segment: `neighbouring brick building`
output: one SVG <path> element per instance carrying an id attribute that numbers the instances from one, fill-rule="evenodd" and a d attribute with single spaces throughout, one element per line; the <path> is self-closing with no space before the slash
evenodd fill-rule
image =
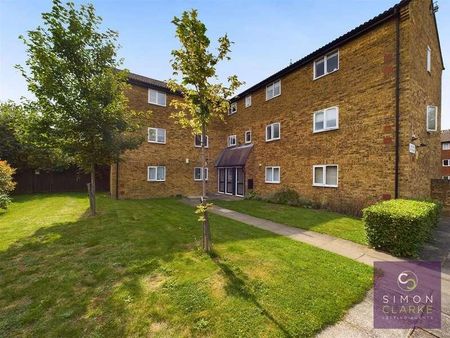
<path id="1" fill-rule="evenodd" d="M 433 3 L 428 0 L 404 0 L 397 5 L 246 90 L 232 99 L 230 110 L 225 123 L 217 122 L 210 126 L 208 134 L 208 188 L 210 192 L 243 196 L 251 190 L 260 195 L 267 195 L 283 187 L 293 188 L 306 198 L 338 208 L 344 205 L 363 206 L 378 200 L 399 197 L 430 197 L 431 179 L 441 177 L 439 156 L 440 138 L 441 74 L 444 69 Z M 149 141 L 137 149 L 126 153 L 119 165 L 112 165 L 110 190 L 120 198 L 144 198 L 174 195 L 199 195 L 201 190 L 200 149 L 194 145 L 201 143 L 187 130 L 180 128 L 170 116 L 173 109 L 168 104 L 175 94 L 171 93 L 163 82 L 131 73 L 129 81 L 132 85 L 129 95 L 131 108 L 154 111 L 144 131 Z"/>
<path id="2" fill-rule="evenodd" d="M 445 179 L 450 180 L 450 130 L 443 130 L 441 133 L 441 171 L 442 179 Z"/>

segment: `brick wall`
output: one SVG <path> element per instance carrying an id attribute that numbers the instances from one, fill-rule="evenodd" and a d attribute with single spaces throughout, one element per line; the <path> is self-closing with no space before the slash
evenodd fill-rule
<path id="1" fill-rule="evenodd" d="M 238 112 L 227 117 L 225 123 L 216 122 L 209 127 L 209 191 L 217 192 L 217 176 L 213 164 L 220 151 L 227 147 L 227 135 L 237 135 L 238 144 L 244 144 L 244 131 L 251 130 L 254 147 L 245 167 L 246 179 L 253 179 L 255 191 L 261 195 L 267 195 L 284 186 L 292 187 L 305 197 L 324 204 L 339 205 L 366 205 L 378 200 L 394 196 L 395 120 L 395 53 L 396 49 L 395 20 L 391 20 L 339 47 L 340 70 L 313 81 L 313 62 L 281 78 L 281 95 L 268 101 L 265 98 L 265 88 L 252 92 L 252 107 L 244 108 L 244 96 L 237 101 Z M 438 43 L 432 15 L 427 10 L 429 1 L 413 0 L 410 5 L 402 10 L 401 33 L 400 163 L 400 196 L 405 197 L 430 197 L 430 179 L 439 177 L 439 132 L 426 133 L 426 104 L 440 105 L 440 85 L 442 68 L 438 51 Z M 170 117 L 171 108 L 152 106 L 147 103 L 147 89 L 134 86 L 128 95 L 134 109 L 154 110 L 146 126 L 167 128 L 167 145 L 143 144 L 139 149 L 127 153 L 120 165 L 119 193 L 121 197 L 134 198 L 174 195 L 200 195 L 201 184 L 193 181 L 193 168 L 199 165 L 199 150 L 193 147 L 193 137 L 189 131 L 180 129 Z M 339 130 L 313 134 L 313 112 L 333 106 L 339 106 Z M 313 165 L 337 164 L 339 168 L 339 188 L 313 187 Z M 157 183 L 146 181 L 146 166 L 155 164 L 167 165 L 167 182 Z M 265 166 L 281 166 L 281 184 L 265 184 Z M 281 140 L 265 142 L 265 126 L 274 122 L 281 122 Z M 429 75 L 424 64 L 427 44 L 434 50 L 432 71 Z M 412 137 L 416 135 L 418 144 L 426 144 L 413 155 L 407 150 Z M 115 178 L 113 166 L 111 178 Z M 146 128 L 141 133 L 146 136 Z"/>

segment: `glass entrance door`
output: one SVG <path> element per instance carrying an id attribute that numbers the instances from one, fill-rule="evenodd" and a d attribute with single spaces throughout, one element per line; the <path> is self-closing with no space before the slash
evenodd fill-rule
<path id="1" fill-rule="evenodd" d="M 226 168 L 226 189 L 225 193 L 228 194 L 234 195 L 235 191 L 235 168 Z"/>
<path id="2" fill-rule="evenodd" d="M 230 194 L 228 195 L 244 196 L 245 189 L 244 185 L 245 177 L 243 168 L 238 168 L 235 167 L 231 168 L 218 168 L 218 192 L 221 193 Z"/>

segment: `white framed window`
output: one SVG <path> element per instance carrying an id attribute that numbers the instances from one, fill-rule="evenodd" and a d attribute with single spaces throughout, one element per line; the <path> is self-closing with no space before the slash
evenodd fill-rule
<path id="1" fill-rule="evenodd" d="M 280 171 L 280 167 L 278 166 L 267 166 L 269 167 L 265 167 L 265 183 L 272 183 L 277 184 L 281 182 Z"/>
<path id="2" fill-rule="evenodd" d="M 442 179 L 449 180 L 450 180 L 450 176 L 442 176 Z"/>
<path id="3" fill-rule="evenodd" d="M 442 143 L 442 150 L 450 150 L 450 142 L 444 142 L 446 143 Z"/>
<path id="4" fill-rule="evenodd" d="M 166 129 L 160 128 L 148 128 L 148 142 L 150 143 L 154 143 L 165 144 L 166 142 Z"/>
<path id="5" fill-rule="evenodd" d="M 237 138 L 236 135 L 232 135 L 228 136 L 228 147 L 235 146 L 236 146 L 237 142 Z"/>
<path id="6" fill-rule="evenodd" d="M 278 80 L 266 86 L 266 101 L 278 96 L 281 95 L 281 80 Z"/>
<path id="7" fill-rule="evenodd" d="M 427 106 L 427 118 L 426 125 L 427 131 L 437 131 L 437 122 L 438 108 L 435 106 Z"/>
<path id="8" fill-rule="evenodd" d="M 166 167 L 164 166 L 148 166 L 148 175 L 147 180 L 151 182 L 156 182 L 165 181 L 166 177 Z"/>
<path id="9" fill-rule="evenodd" d="M 152 104 L 162 106 L 166 106 L 166 93 L 152 89 L 149 89 L 148 92 L 148 102 Z"/>
<path id="10" fill-rule="evenodd" d="M 338 187 L 338 165 L 313 165 L 313 186 L 324 187 Z"/>
<path id="11" fill-rule="evenodd" d="M 313 117 L 313 133 L 339 129 L 339 107 L 332 107 L 320 111 L 314 112 Z"/>
<path id="12" fill-rule="evenodd" d="M 194 136 L 194 146 L 196 147 L 200 147 L 202 146 L 201 141 L 201 134 L 198 134 Z M 205 135 L 204 138 L 204 147 L 207 148 L 209 147 L 209 140 L 207 135 Z"/>
<path id="13" fill-rule="evenodd" d="M 313 79 L 317 79 L 331 73 L 336 71 L 339 70 L 339 50 L 330 53 L 314 61 L 313 70 Z"/>
<path id="14" fill-rule="evenodd" d="M 202 167 L 195 167 L 194 170 L 194 180 L 197 181 L 201 181 L 203 180 L 202 173 Z M 206 182 L 208 179 L 208 168 L 204 168 L 205 178 Z"/>
<path id="15" fill-rule="evenodd" d="M 229 115 L 235 114 L 237 111 L 237 102 L 234 102 L 230 104 Z"/>
<path id="16" fill-rule="evenodd" d="M 247 95 L 246 97 L 245 95 L 245 108 L 247 108 L 251 106 L 252 104 L 252 97 L 251 95 Z"/>
<path id="17" fill-rule="evenodd" d="M 279 140 L 281 135 L 280 130 L 280 123 L 273 123 L 266 126 L 266 142 L 277 140 Z"/>
<path id="18" fill-rule="evenodd" d="M 443 160 L 442 161 L 442 165 L 443 167 L 447 167 L 450 166 L 450 159 L 445 159 Z"/>
<path id="19" fill-rule="evenodd" d="M 247 144 L 252 142 L 252 135 L 251 130 L 247 130 L 249 131 L 245 131 L 245 143 L 247 143 Z"/>
<path id="20" fill-rule="evenodd" d="M 426 63 L 427 71 L 431 73 L 431 49 L 428 45 L 427 48 Z"/>

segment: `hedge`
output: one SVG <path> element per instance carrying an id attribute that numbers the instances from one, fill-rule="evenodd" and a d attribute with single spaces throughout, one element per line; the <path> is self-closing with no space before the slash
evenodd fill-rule
<path id="1" fill-rule="evenodd" d="M 396 256 L 403 257 L 416 257 L 419 255 L 424 243 L 431 237 L 431 232 L 438 222 L 441 209 L 441 204 L 433 202 L 397 199 L 395 200 L 384 201 L 368 207 L 363 210 L 363 216 L 369 244 L 373 247 L 390 253 Z"/>

